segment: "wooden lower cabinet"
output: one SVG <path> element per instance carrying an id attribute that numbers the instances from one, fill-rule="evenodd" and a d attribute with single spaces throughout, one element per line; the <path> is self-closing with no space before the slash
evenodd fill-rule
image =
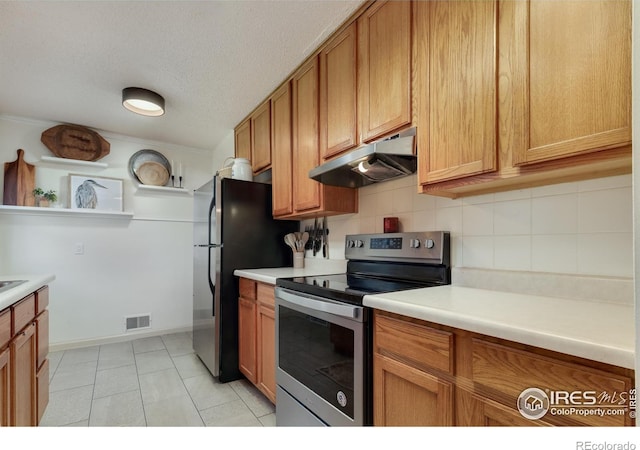
<path id="1" fill-rule="evenodd" d="M 420 370 L 387 357 L 376 354 L 374 358 L 374 425 L 379 426 L 453 426 L 453 387 L 452 383 L 440 380 L 436 377 Z"/>
<path id="2" fill-rule="evenodd" d="M 634 370 L 628 369 L 466 331 L 399 315 L 375 310 L 374 315 L 374 355 L 373 359 L 374 425 L 385 426 L 420 426 L 443 425 L 472 426 L 632 426 L 636 423 L 628 411 L 630 393 L 634 388 Z M 547 395 L 546 412 L 539 418 L 531 419 L 520 412 L 517 400 L 526 390 L 523 400 L 533 392 L 532 400 L 536 402 L 540 391 Z M 603 414 L 583 414 L 585 409 L 601 408 Z M 532 388 L 539 391 L 526 391 Z"/>
<path id="3" fill-rule="evenodd" d="M 257 380 L 256 373 L 256 341 L 255 337 L 256 321 L 256 303 L 255 299 L 248 299 L 240 297 L 238 301 L 239 335 L 239 369 L 246 377 L 250 381 L 255 384 Z"/>
<path id="4" fill-rule="evenodd" d="M 257 363 L 257 387 L 275 404 L 276 396 L 275 357 L 276 353 L 275 348 L 275 308 L 271 306 L 260 304 L 258 307 L 257 318 L 257 332 L 258 340 Z"/>
<path id="5" fill-rule="evenodd" d="M 37 394 L 37 423 L 39 424 L 41 420 L 49 401 L 49 360 L 46 358 L 39 368 L 36 374 Z"/>
<path id="6" fill-rule="evenodd" d="M 48 304 L 48 288 L 46 286 L 0 312 L 0 426 L 36 426 L 40 422 L 49 401 L 49 361 L 47 357 L 49 349 L 49 314 L 46 308 Z"/>
<path id="7" fill-rule="evenodd" d="M 10 348 L 0 351 L 0 426 L 10 426 Z"/>
<path id="8" fill-rule="evenodd" d="M 37 370 L 36 363 L 37 357 L 36 334 L 35 321 L 25 327 L 10 344 L 11 360 L 11 395 L 10 404 L 11 415 L 10 425 L 15 426 L 37 426 L 37 393 L 36 374 Z"/>
<path id="9" fill-rule="evenodd" d="M 276 400 L 275 361 L 275 306 L 274 285 L 258 282 L 240 277 L 239 320 L 239 358 L 240 370 L 250 382 L 254 384 L 273 404 Z"/>
<path id="10" fill-rule="evenodd" d="M 495 401 L 480 396 L 467 391 L 461 388 L 456 388 L 456 424 L 459 426 L 522 426 L 526 427 L 535 426 L 552 426 L 549 422 L 542 420 L 531 420 L 524 417 L 514 408 L 509 408 Z"/>

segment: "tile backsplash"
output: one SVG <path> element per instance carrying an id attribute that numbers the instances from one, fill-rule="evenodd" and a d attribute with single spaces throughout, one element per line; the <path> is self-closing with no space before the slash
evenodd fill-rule
<path id="1" fill-rule="evenodd" d="M 476 268 L 622 277 L 633 277 L 632 176 L 626 175 L 469 197 L 454 200 L 417 193 L 416 175 L 365 187 L 359 190 L 359 213 L 328 218 L 329 228 L 329 258 L 344 259 L 344 236 L 353 233 L 382 233 L 384 217 L 395 216 L 399 218 L 401 231 L 445 230 L 451 232 L 453 266 Z M 313 222 L 305 221 L 303 226 Z"/>

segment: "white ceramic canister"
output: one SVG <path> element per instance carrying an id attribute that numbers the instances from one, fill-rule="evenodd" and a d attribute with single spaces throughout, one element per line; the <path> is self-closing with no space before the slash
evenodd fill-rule
<path id="1" fill-rule="evenodd" d="M 231 178 L 249 181 L 253 181 L 252 169 L 251 165 L 248 159 L 244 158 L 236 158 L 233 160 L 232 173 Z"/>

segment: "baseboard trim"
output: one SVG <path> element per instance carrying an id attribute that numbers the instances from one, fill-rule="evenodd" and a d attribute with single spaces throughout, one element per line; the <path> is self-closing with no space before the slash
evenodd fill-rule
<path id="1" fill-rule="evenodd" d="M 177 333 L 192 332 L 192 327 L 190 326 L 185 327 L 159 330 L 150 330 L 132 331 L 121 335 L 77 341 L 73 341 L 54 343 L 50 344 L 49 349 L 50 352 L 54 352 L 107 344 L 131 341 L 144 338 Z"/>

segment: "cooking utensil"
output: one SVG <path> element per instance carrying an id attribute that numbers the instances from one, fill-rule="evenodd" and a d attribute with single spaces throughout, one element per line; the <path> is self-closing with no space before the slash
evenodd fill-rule
<path id="1" fill-rule="evenodd" d="M 327 249 L 326 234 L 327 236 L 326 229 L 326 216 L 323 220 L 322 225 L 322 248 L 323 258 L 327 258 Z"/>
<path id="2" fill-rule="evenodd" d="M 295 244 L 294 244 L 290 234 L 286 234 L 284 237 L 284 240 L 287 245 L 295 252 Z"/>
<path id="3" fill-rule="evenodd" d="M 305 231 L 305 232 L 302 233 L 302 237 L 301 242 L 302 242 L 301 247 L 301 251 L 303 251 L 306 249 L 306 245 L 308 241 L 309 237 L 309 233 Z"/>
<path id="4" fill-rule="evenodd" d="M 3 205 L 29 206 L 34 206 L 35 199 L 32 193 L 35 187 L 35 166 L 24 162 L 24 150 L 20 148 L 17 152 L 17 160 L 12 162 L 8 162 L 4 164 L 4 180 Z"/>
<path id="5" fill-rule="evenodd" d="M 318 217 L 314 218 L 314 222 L 312 240 L 313 256 L 315 256 L 317 251 L 317 236 L 318 228 L 317 230 L 318 224 L 317 218 Z"/>

